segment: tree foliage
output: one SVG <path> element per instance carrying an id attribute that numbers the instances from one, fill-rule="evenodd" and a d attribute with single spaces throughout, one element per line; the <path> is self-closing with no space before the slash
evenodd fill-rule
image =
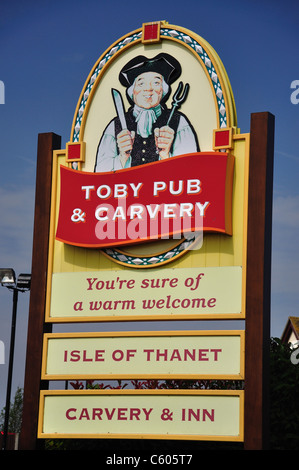
<path id="1" fill-rule="evenodd" d="M 299 408 L 298 403 L 299 381 L 299 348 L 294 349 L 290 344 L 283 344 L 279 338 L 271 338 L 270 349 L 270 426 L 271 448 L 277 450 L 299 450 Z"/>
<path id="2" fill-rule="evenodd" d="M 8 427 L 8 432 L 13 433 L 19 433 L 21 430 L 22 417 L 23 403 L 23 388 L 18 387 L 15 394 L 14 402 L 10 404 L 9 416 Z M 2 432 L 4 428 L 5 414 L 5 407 L 1 410 L 0 417 L 0 428 Z"/>

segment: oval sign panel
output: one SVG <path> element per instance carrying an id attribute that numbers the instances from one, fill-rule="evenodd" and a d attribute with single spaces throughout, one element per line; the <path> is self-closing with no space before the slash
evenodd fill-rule
<path id="1" fill-rule="evenodd" d="M 60 179 L 60 202 L 56 239 L 70 245 L 99 249 L 113 262 L 132 267 L 156 267 L 177 259 L 187 251 L 200 244 L 204 233 L 219 233 L 228 237 L 232 235 L 232 198 L 234 167 L 234 157 L 230 154 L 232 134 L 236 128 L 236 112 L 231 88 L 221 61 L 211 46 L 202 38 L 186 29 L 163 22 L 148 23 L 118 40 L 104 52 L 92 69 L 83 88 L 74 116 L 70 140 L 66 147 L 66 166 L 61 166 Z"/>

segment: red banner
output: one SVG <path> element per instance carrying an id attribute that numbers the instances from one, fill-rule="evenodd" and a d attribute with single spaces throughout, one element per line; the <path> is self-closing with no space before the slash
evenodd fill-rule
<path id="1" fill-rule="evenodd" d="M 94 173 L 78 171 L 61 166 L 61 179 L 60 206 L 56 238 L 65 243 L 78 246 L 93 247 L 119 246 L 163 238 L 172 238 L 192 232 L 205 231 L 225 233 L 231 235 L 232 231 L 232 194 L 234 157 L 224 152 L 208 152 L 183 155 L 162 161 L 113 172 L 103 173 Z"/>

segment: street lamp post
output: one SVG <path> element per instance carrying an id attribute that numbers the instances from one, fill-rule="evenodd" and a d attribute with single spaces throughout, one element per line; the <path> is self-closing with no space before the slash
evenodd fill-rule
<path id="1" fill-rule="evenodd" d="M 7 385 L 5 415 L 3 436 L 2 445 L 2 450 L 6 450 L 7 438 L 8 433 L 9 413 L 10 408 L 11 388 L 12 378 L 13 362 L 14 354 L 15 336 L 17 308 L 18 297 L 18 293 L 27 291 L 30 289 L 31 279 L 31 274 L 20 274 L 16 283 L 15 273 L 13 269 L 9 268 L 0 268 L 0 282 L 2 286 L 4 286 L 13 291 L 13 303 L 12 316 L 11 335 L 10 348 L 9 363 Z"/>

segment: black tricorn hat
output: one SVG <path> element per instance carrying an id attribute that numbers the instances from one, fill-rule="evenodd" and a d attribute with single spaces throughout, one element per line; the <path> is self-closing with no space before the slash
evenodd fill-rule
<path id="1" fill-rule="evenodd" d="M 121 71 L 119 75 L 119 79 L 122 85 L 128 87 L 132 85 L 136 77 L 142 73 L 149 72 L 155 72 L 161 74 L 164 78 L 167 84 L 171 84 L 180 76 L 181 72 L 181 67 L 179 62 L 172 56 L 166 53 L 161 53 L 156 56 L 150 59 L 144 56 L 140 55 L 134 58 L 125 65 Z"/>

